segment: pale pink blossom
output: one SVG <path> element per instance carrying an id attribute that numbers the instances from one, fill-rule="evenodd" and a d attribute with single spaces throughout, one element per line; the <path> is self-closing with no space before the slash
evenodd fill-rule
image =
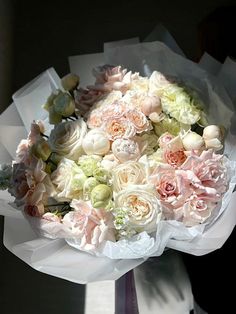
<path id="1" fill-rule="evenodd" d="M 174 136 L 171 134 L 167 132 L 163 134 L 159 137 L 158 141 L 158 145 L 159 143 L 160 148 L 166 148 L 167 144 L 172 140 L 174 139 Z"/>
<path id="2" fill-rule="evenodd" d="M 106 121 L 110 119 L 118 119 L 125 115 L 126 110 L 126 106 L 124 103 L 120 102 L 115 102 L 110 105 L 106 106 L 101 112 L 102 121 Z"/>
<path id="3" fill-rule="evenodd" d="M 143 99 L 142 104 L 141 111 L 147 116 L 148 116 L 153 113 L 155 113 L 160 114 L 162 111 L 161 102 L 159 97 L 155 96 L 147 96 Z"/>
<path id="4" fill-rule="evenodd" d="M 176 168 L 182 165 L 186 159 L 187 158 L 183 150 L 175 151 L 174 152 L 170 150 L 166 149 L 168 150 L 164 150 L 163 157 L 164 155 L 164 160 L 170 165 Z"/>
<path id="5" fill-rule="evenodd" d="M 137 133 L 140 133 L 148 131 L 152 128 L 150 123 L 144 114 L 140 111 L 135 109 L 131 109 L 126 112 L 126 118 L 127 118 L 129 122 L 133 124 L 135 128 Z"/>
<path id="6" fill-rule="evenodd" d="M 130 72 L 126 73 L 127 71 L 126 69 L 122 69 L 121 65 L 116 67 L 105 65 L 105 66 L 99 67 L 93 70 L 93 73 L 96 78 L 96 80 L 95 85 L 91 86 L 88 86 L 88 89 L 104 92 L 109 92 L 113 90 L 118 90 L 124 93 L 129 89 L 131 84 L 132 78 L 132 77 L 136 75 Z"/>
<path id="7" fill-rule="evenodd" d="M 42 218 L 48 221 L 53 222 L 59 222 L 59 223 L 61 222 L 61 218 L 57 215 L 53 213 L 49 212 L 45 212 L 47 213 L 43 214 Z"/>
<path id="8" fill-rule="evenodd" d="M 101 91 L 97 90 L 83 89 L 81 88 L 77 91 L 75 91 L 75 101 L 76 107 L 79 111 L 83 115 L 87 113 L 91 107 L 100 97 L 100 96 L 104 94 Z"/>
<path id="9" fill-rule="evenodd" d="M 14 163 L 18 163 L 16 164 L 22 163 L 26 165 L 29 165 L 32 158 L 31 153 L 30 155 L 30 150 L 29 141 L 25 139 L 24 139 L 22 140 L 21 140 L 17 148 L 16 153 L 16 157 Z"/>
<path id="10" fill-rule="evenodd" d="M 217 190 L 217 192 L 221 194 L 225 192 L 228 186 L 227 169 L 224 163 L 223 155 L 213 153 L 213 150 L 204 150 L 199 157 L 195 154 L 190 155 L 182 165 L 180 169 L 191 169 L 198 178 L 200 179 L 203 186 L 212 188 Z"/>
<path id="11" fill-rule="evenodd" d="M 112 144 L 112 151 L 115 157 L 121 162 L 125 162 L 131 160 L 137 161 L 141 156 L 141 150 L 140 143 L 134 139 L 129 139 L 119 138 L 121 139 L 116 139 Z"/>
<path id="12" fill-rule="evenodd" d="M 72 235 L 81 239 L 80 248 L 90 250 L 96 248 L 107 240 L 114 241 L 113 227 L 111 214 L 101 209 L 95 209 L 92 207 L 90 202 L 85 202 L 81 200 L 74 200 L 71 202 L 71 206 L 74 210 L 66 214 L 62 220 L 63 225 L 71 231 Z"/>
<path id="13" fill-rule="evenodd" d="M 8 190 L 15 198 L 15 203 L 19 206 L 23 205 L 23 204 L 35 206 L 39 206 L 39 204 L 46 202 L 48 197 L 54 195 L 55 191 L 49 176 L 45 171 L 45 163 L 40 159 L 32 158 L 31 164 L 27 167 L 22 163 L 13 165 L 12 187 Z"/>
<path id="14" fill-rule="evenodd" d="M 88 116 L 87 123 L 88 127 L 91 129 L 101 127 L 102 123 L 103 123 L 102 116 L 102 111 L 99 109 L 95 109 L 91 111 Z"/>
<path id="15" fill-rule="evenodd" d="M 205 200 L 195 195 L 194 195 L 188 199 L 182 207 L 179 208 L 174 210 L 173 214 L 173 218 L 179 221 L 181 221 L 188 227 L 203 223 L 210 217 L 217 204 L 217 203 Z"/>
<path id="16" fill-rule="evenodd" d="M 133 137 L 136 133 L 135 126 L 124 118 L 117 119 L 113 118 L 110 118 L 105 122 L 103 126 L 104 130 L 107 134 L 108 138 L 113 141 L 119 138 L 129 138 Z"/>

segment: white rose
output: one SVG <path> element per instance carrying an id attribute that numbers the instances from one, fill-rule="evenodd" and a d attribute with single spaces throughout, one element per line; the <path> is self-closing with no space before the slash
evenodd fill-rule
<path id="1" fill-rule="evenodd" d="M 105 132 L 99 129 L 93 129 L 87 133 L 82 142 L 82 146 L 86 154 L 91 155 L 93 154 L 98 155 L 104 155 L 108 153 L 110 149 L 110 142 Z"/>
<path id="2" fill-rule="evenodd" d="M 138 162 L 133 161 L 129 161 L 127 162 L 119 165 L 112 170 L 113 184 L 113 188 L 115 192 L 118 192 L 132 185 L 144 184 L 146 179 L 146 176 L 145 169 L 144 165 Z"/>
<path id="3" fill-rule="evenodd" d="M 157 228 L 157 225 L 161 218 L 161 211 L 158 200 L 155 195 L 155 191 L 151 189 L 151 187 L 147 185 L 133 185 L 126 189 L 121 191 L 116 195 L 115 200 L 115 212 L 116 210 L 120 213 L 117 217 L 115 214 L 115 226 L 118 230 L 120 229 L 133 230 L 138 233 L 145 231 L 149 233 L 155 232 Z M 123 212 L 125 218 L 122 217 L 121 212 Z"/>
<path id="4" fill-rule="evenodd" d="M 86 124 L 83 119 L 79 119 L 75 121 L 69 121 L 58 124 L 55 127 L 52 131 L 49 138 L 49 143 L 52 151 L 64 156 L 65 157 L 76 161 L 83 153 L 82 145 L 82 141 L 87 132 L 87 128 Z"/>
<path id="5" fill-rule="evenodd" d="M 60 199 L 67 199 L 80 198 L 83 188 L 84 182 L 85 182 L 87 178 L 83 171 L 80 168 L 74 161 L 64 158 L 63 158 L 59 164 L 57 168 L 52 174 L 51 176 L 52 182 L 56 185 L 58 193 L 57 196 Z"/>

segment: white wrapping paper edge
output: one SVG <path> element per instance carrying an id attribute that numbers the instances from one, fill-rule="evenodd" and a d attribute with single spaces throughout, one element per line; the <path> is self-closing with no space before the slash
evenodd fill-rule
<path id="1" fill-rule="evenodd" d="M 35 236 L 30 228 L 27 229 L 27 222 L 21 219 L 22 227 L 27 231 L 24 240 L 27 242 L 22 243 L 18 233 L 21 229 L 15 230 L 15 219 L 7 217 L 5 222 L 4 241 L 5 246 L 16 255 L 36 269 L 49 274 L 79 283 L 84 283 L 91 281 L 110 279 L 117 279 L 126 272 L 144 261 L 146 259 L 126 260 L 112 260 L 105 258 L 97 258 L 82 252 L 74 250 L 70 247 L 62 240 L 35 239 Z M 214 229 L 209 229 L 204 238 L 200 242 L 199 238 L 195 238 L 195 243 L 191 241 L 181 241 L 171 240 L 167 246 L 185 251 L 192 250 L 197 247 L 199 255 L 204 254 L 209 251 L 209 247 L 205 248 L 202 243 L 207 243 L 205 239 L 207 235 L 211 245 L 211 250 L 217 248 L 212 245 L 216 239 L 214 231 L 217 227 L 216 224 Z M 217 222 L 218 226 L 230 223 L 228 230 L 222 229 L 222 233 L 217 242 L 217 247 L 222 245 L 235 225 L 235 219 L 230 219 L 235 216 L 233 212 L 233 203 L 235 200 L 235 192 L 234 196 L 231 200 L 227 213 L 231 213 L 231 217 L 223 214 Z M 80 273 L 77 266 L 85 263 L 84 256 L 87 261 L 91 262 L 91 267 L 95 267 L 93 273 L 89 269 L 86 273 L 83 267 L 83 274 Z M 146 71 L 150 71 L 150 67 L 145 60 Z M 111 270 L 107 276 L 104 276 L 108 268 Z M 230 116 L 230 110 L 225 115 Z M 17 220 L 19 217 L 19 212 L 17 212 Z M 233 142 L 235 138 L 232 134 Z M 74 267 L 74 262 L 78 265 Z M 28 88 L 30 84 L 27 84 L 27 90 Z M 97 265 L 99 260 L 101 264 Z M 10 215 L 13 215 L 14 210 Z M 32 241 L 26 241 L 30 239 Z M 224 93 L 224 98 L 226 97 Z M 19 227 L 19 219 L 18 224 Z"/>

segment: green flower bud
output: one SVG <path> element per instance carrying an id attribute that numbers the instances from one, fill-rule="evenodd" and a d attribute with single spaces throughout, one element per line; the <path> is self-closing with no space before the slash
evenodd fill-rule
<path id="1" fill-rule="evenodd" d="M 93 177 L 91 177 L 87 179 L 84 183 L 83 187 L 83 191 L 84 199 L 87 200 L 90 198 L 90 195 L 93 189 L 98 185 L 99 185 L 99 182 Z"/>
<path id="2" fill-rule="evenodd" d="M 51 154 L 52 151 L 51 150 L 49 145 L 47 141 L 42 138 L 39 138 L 36 143 L 32 145 L 31 149 L 31 153 L 38 158 L 40 158 L 44 161 L 48 161 L 47 160 Z"/>
<path id="3" fill-rule="evenodd" d="M 53 106 L 53 102 L 54 100 L 57 96 L 56 94 L 52 93 L 48 98 L 46 102 L 43 106 L 44 109 L 48 111 L 49 111 L 49 108 Z"/>
<path id="4" fill-rule="evenodd" d="M 54 108 L 56 113 L 64 117 L 68 117 L 72 115 L 74 113 L 75 109 L 75 103 L 73 99 L 69 94 L 65 93 L 59 93 L 58 97 L 57 95 L 53 102 L 54 104 Z"/>
<path id="5" fill-rule="evenodd" d="M 79 86 L 79 80 L 80 82 L 79 76 L 78 76 L 75 74 L 70 73 L 68 74 L 61 79 L 61 82 L 64 89 L 68 91 L 72 91 L 77 88 L 78 84 Z"/>
<path id="6" fill-rule="evenodd" d="M 81 169 L 75 164 L 74 168 L 74 172 L 72 166 L 72 172 L 73 178 L 71 184 L 71 189 L 74 191 L 81 190 L 82 192 L 83 188 L 85 181 L 86 183 L 87 177 Z"/>
<path id="7" fill-rule="evenodd" d="M 93 207 L 96 208 L 105 208 L 108 204 L 112 196 L 112 189 L 106 185 L 104 184 L 100 184 L 93 188 L 93 189 L 91 193 L 91 202 Z"/>
<path id="8" fill-rule="evenodd" d="M 62 116 L 56 112 L 54 106 L 51 106 L 49 109 L 49 123 L 55 125 L 55 124 L 59 124 L 62 120 Z"/>

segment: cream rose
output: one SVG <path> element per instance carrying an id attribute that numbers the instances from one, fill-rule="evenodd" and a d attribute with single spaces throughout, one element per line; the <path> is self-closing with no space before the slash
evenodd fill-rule
<path id="1" fill-rule="evenodd" d="M 49 138 L 49 143 L 52 151 L 64 156 L 65 157 L 76 161 L 83 153 L 82 145 L 82 141 L 87 132 L 87 128 L 86 124 L 83 119 L 79 119 L 75 121 L 64 122 L 57 125 L 55 127 L 52 131 Z"/>
<path id="2" fill-rule="evenodd" d="M 131 229 L 138 233 L 145 231 L 148 233 L 156 232 L 157 225 L 161 218 L 161 210 L 159 204 L 159 202 L 150 186 L 146 185 L 134 185 L 129 187 L 129 188 L 118 193 L 115 198 L 115 210 L 121 211 L 125 213 L 125 220 L 119 219 L 121 215 L 119 215 L 115 221 L 115 226 L 118 230 L 121 229 Z"/>
<path id="3" fill-rule="evenodd" d="M 53 182 L 57 188 L 58 193 L 57 196 L 59 199 L 63 199 L 68 200 L 75 198 L 80 198 L 83 188 L 84 182 L 85 182 L 87 178 L 86 176 L 82 170 L 74 161 L 64 158 L 63 158 L 59 164 L 56 170 L 52 173 L 51 177 Z"/>
<path id="4" fill-rule="evenodd" d="M 129 161 L 127 162 L 119 165 L 112 170 L 113 186 L 114 192 L 118 192 L 125 189 L 131 185 L 133 185 L 144 184 L 146 180 L 146 176 L 145 169 L 144 165 L 138 162 L 133 161 Z"/>

